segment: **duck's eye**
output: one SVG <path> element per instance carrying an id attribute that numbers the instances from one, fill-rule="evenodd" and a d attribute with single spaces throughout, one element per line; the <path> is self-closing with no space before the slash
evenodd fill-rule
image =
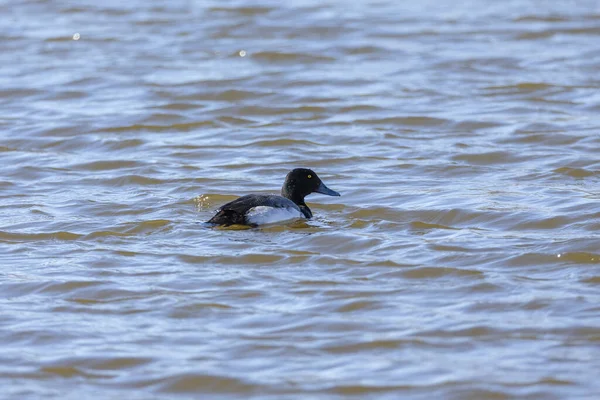
<path id="1" fill-rule="evenodd" d="M 310 179 L 312 178 L 312 175 L 309 174 L 308 176 L 307 174 L 307 178 Z"/>

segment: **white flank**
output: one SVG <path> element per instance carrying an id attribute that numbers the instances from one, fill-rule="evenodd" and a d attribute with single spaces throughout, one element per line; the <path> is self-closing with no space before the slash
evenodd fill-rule
<path id="1" fill-rule="evenodd" d="M 248 222 L 258 225 L 270 224 L 284 221 L 298 218 L 302 218 L 305 216 L 298 210 L 290 207 L 286 208 L 278 207 L 258 206 L 250 209 L 246 214 Z"/>

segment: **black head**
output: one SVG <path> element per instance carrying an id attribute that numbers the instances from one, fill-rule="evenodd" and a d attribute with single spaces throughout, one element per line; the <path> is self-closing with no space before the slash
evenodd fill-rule
<path id="1" fill-rule="evenodd" d="M 291 200 L 300 205 L 304 205 L 304 197 L 312 193 L 319 193 L 331 196 L 341 196 L 338 192 L 332 190 L 326 187 L 314 171 L 304 168 L 296 168 L 289 172 L 282 188 L 282 196 Z"/>

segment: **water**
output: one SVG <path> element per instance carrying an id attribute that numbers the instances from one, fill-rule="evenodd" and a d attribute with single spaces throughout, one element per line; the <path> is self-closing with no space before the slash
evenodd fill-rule
<path id="1" fill-rule="evenodd" d="M 208 398 L 335 399 L 344 398 L 551 399 L 600 397 L 600 235 L 600 95 L 600 4 L 595 1 L 361 1 L 228 2 L 48 1 L 0 1 L 0 257 L 1 331 L 0 380 L 5 398 Z M 203 224 L 220 205 L 246 193 L 276 193 L 290 168 L 310 166 L 342 197 L 309 196 L 314 220 L 247 230 L 210 229 Z"/>

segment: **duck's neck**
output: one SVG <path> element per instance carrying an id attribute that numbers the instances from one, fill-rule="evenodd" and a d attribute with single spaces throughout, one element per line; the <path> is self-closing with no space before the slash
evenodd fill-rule
<path id="1" fill-rule="evenodd" d="M 304 196 L 299 195 L 285 186 L 283 186 L 281 192 L 282 197 L 284 197 L 292 201 L 298 205 L 298 206 L 305 205 L 304 198 Z"/>
<path id="2" fill-rule="evenodd" d="M 282 188 L 281 193 L 282 197 L 284 197 L 294 202 L 300 209 L 306 218 L 312 218 L 312 212 L 306 204 L 304 200 L 304 196 L 299 195 L 290 190 L 284 185 Z"/>
<path id="3" fill-rule="evenodd" d="M 305 204 L 301 205 L 299 205 L 299 207 L 304 216 L 308 219 L 312 218 L 312 213 L 309 207 Z"/>

